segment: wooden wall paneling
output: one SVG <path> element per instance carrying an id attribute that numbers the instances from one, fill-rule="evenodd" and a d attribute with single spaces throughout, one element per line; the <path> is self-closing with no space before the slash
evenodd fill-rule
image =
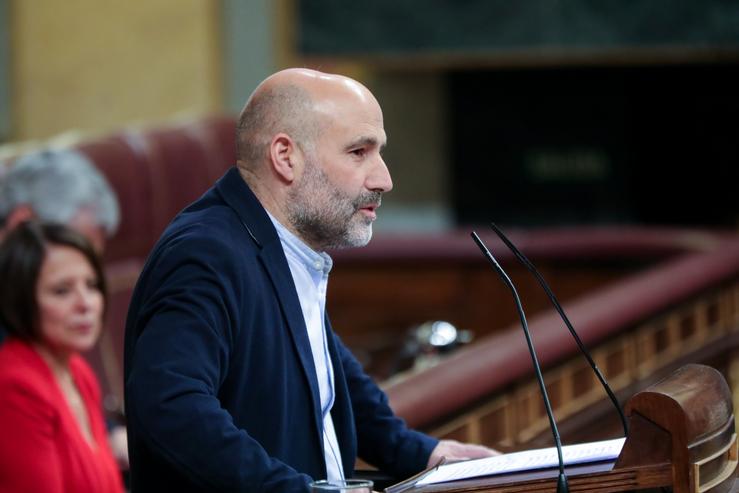
<path id="1" fill-rule="evenodd" d="M 696 327 L 712 305 L 735 297 L 735 286 L 730 285 L 686 301 L 642 324 L 592 348 L 593 357 L 616 393 L 631 392 L 640 385 L 640 381 L 648 381 L 664 370 L 691 360 L 691 354 L 700 352 L 702 346 L 718 344 L 728 331 L 737 330 L 734 326 L 710 332 L 706 322 L 700 331 Z M 431 429 L 432 434 L 439 436 L 479 436 L 480 442 L 490 446 L 513 450 L 533 446 L 544 446 L 551 443 L 551 435 L 538 385 L 532 374 L 530 378 L 519 382 L 509 389 L 500 392 L 449 420 Z M 607 396 L 580 353 L 544 372 L 545 380 L 556 418 L 559 424 L 574 418 L 583 423 L 585 434 L 598 439 L 619 429 L 609 403 L 603 404 Z M 734 350 L 731 355 L 713 357 L 709 363 L 728 374 L 735 404 L 739 407 L 739 350 Z M 590 409 L 608 413 L 608 425 L 600 418 L 587 418 Z M 681 337 L 684 323 L 691 327 L 688 339 Z M 732 320 L 735 314 L 732 310 L 727 317 Z"/>
<path id="2" fill-rule="evenodd" d="M 727 290 L 722 297 L 723 303 L 722 302 L 723 309 L 721 318 L 730 326 L 731 330 L 739 330 L 739 282 L 736 282 L 731 289 Z"/>
<path id="3" fill-rule="evenodd" d="M 461 330 L 470 330 L 476 339 L 494 333 L 519 321 L 515 304 L 507 288 L 482 260 L 471 261 L 467 259 L 438 261 L 424 260 L 380 260 L 376 262 L 349 262 L 339 258 L 334 267 L 328 293 L 328 304 L 333 327 L 350 348 L 360 353 L 369 373 L 382 381 L 398 370 L 408 369 L 408 362 L 398 368 L 398 359 L 412 328 L 431 320 L 447 320 Z M 538 262 L 562 303 L 574 296 L 585 294 L 631 271 L 628 267 L 589 263 L 581 265 L 571 262 L 559 267 L 555 260 Z M 551 305 L 546 295 L 529 272 L 515 262 L 508 262 L 505 268 L 514 279 L 528 317 L 549 309 Z M 563 324 L 560 330 L 567 331 Z"/>
<path id="4" fill-rule="evenodd" d="M 498 445 L 496 446 L 511 447 L 514 443 L 514 436 L 513 432 L 515 425 L 515 415 L 511 401 L 507 394 L 494 399 L 482 409 L 479 418 L 480 443 L 493 443 Z"/>

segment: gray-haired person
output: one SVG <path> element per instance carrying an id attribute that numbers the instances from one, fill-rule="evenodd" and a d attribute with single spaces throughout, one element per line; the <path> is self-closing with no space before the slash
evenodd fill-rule
<path id="1" fill-rule="evenodd" d="M 103 250 L 106 238 L 111 236 L 117 229 L 120 217 L 118 202 L 112 189 L 104 177 L 84 155 L 73 149 L 35 151 L 16 159 L 0 177 L 0 240 L 10 230 L 20 223 L 31 218 L 68 225 L 85 235 L 99 252 Z"/>

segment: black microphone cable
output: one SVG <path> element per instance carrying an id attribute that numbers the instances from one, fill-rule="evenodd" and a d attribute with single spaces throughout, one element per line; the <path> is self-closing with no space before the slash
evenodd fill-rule
<path id="1" fill-rule="evenodd" d="M 568 329 L 578 346 L 581 353 L 585 357 L 613 404 L 619 414 L 624 431 L 624 436 L 628 436 L 628 426 L 626 418 L 620 405 L 616 397 L 599 368 L 577 333 L 554 294 L 543 277 L 528 258 L 522 253 L 518 249 L 495 224 L 491 222 L 490 225 L 493 230 L 503 242 L 514 254 L 519 261 L 533 274 L 540 285 L 544 290 Z"/>
<path id="2" fill-rule="evenodd" d="M 512 292 L 524 333 L 544 402 L 551 429 L 553 434 L 559 461 L 559 476 L 557 486 L 557 493 L 569 493 L 567 478 L 564 469 L 564 464 L 561 441 L 558 429 L 556 424 L 541 370 L 521 302 L 520 298 L 512 281 L 476 233 L 474 230 L 471 234 L 473 239 L 503 281 Z"/>

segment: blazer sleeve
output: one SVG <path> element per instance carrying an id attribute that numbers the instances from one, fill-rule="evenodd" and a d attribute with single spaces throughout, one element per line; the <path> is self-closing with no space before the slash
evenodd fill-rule
<path id="1" fill-rule="evenodd" d="M 408 428 L 403 420 L 395 415 L 390 406 L 386 395 L 364 371 L 360 364 L 348 349 L 344 346 L 339 337 L 335 335 L 336 345 L 340 355 L 350 396 L 357 434 L 358 455 L 367 462 L 396 477 L 407 477 L 415 474 L 426 468 L 431 453 L 438 443 L 437 439 Z"/>
<path id="2" fill-rule="evenodd" d="M 243 284 L 236 278 L 240 270 L 232 248 L 220 236 L 196 236 L 181 240 L 177 248 L 154 259 L 156 264 L 148 267 L 146 284 L 151 288 L 137 310 L 135 329 L 138 334 L 127 374 L 126 386 L 129 427 L 137 429 L 136 436 L 154 453 L 196 484 L 213 491 L 258 491 L 262 492 L 309 491 L 310 477 L 269 456 L 260 444 L 245 431 L 235 426 L 229 413 L 221 407 L 217 392 L 227 375 L 232 337 L 231 326 L 235 323 L 246 293 L 239 293 Z"/>
<path id="3" fill-rule="evenodd" d="M 2 400 L 0 407 L 0 471 L 0 491 L 6 492 L 51 493 L 62 493 L 64 488 L 61 467 L 55 440 L 55 430 L 57 419 L 53 404 L 27 382 L 15 380 L 0 383 L 0 393 Z"/>

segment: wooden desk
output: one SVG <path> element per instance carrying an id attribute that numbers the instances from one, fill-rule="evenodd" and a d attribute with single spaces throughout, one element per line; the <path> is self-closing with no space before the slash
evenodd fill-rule
<path id="1" fill-rule="evenodd" d="M 736 479 L 738 456 L 733 411 L 730 391 L 722 375 L 713 368 L 691 364 L 683 367 L 664 380 L 633 396 L 625 408 L 630 421 L 629 434 L 620 455 L 616 461 L 583 465 L 567 468 L 570 491 L 584 493 L 609 493 L 670 488 L 675 493 L 729 493 L 737 490 Z M 555 493 L 558 469 L 548 469 L 424 486 L 407 490 L 413 492 Z"/>

